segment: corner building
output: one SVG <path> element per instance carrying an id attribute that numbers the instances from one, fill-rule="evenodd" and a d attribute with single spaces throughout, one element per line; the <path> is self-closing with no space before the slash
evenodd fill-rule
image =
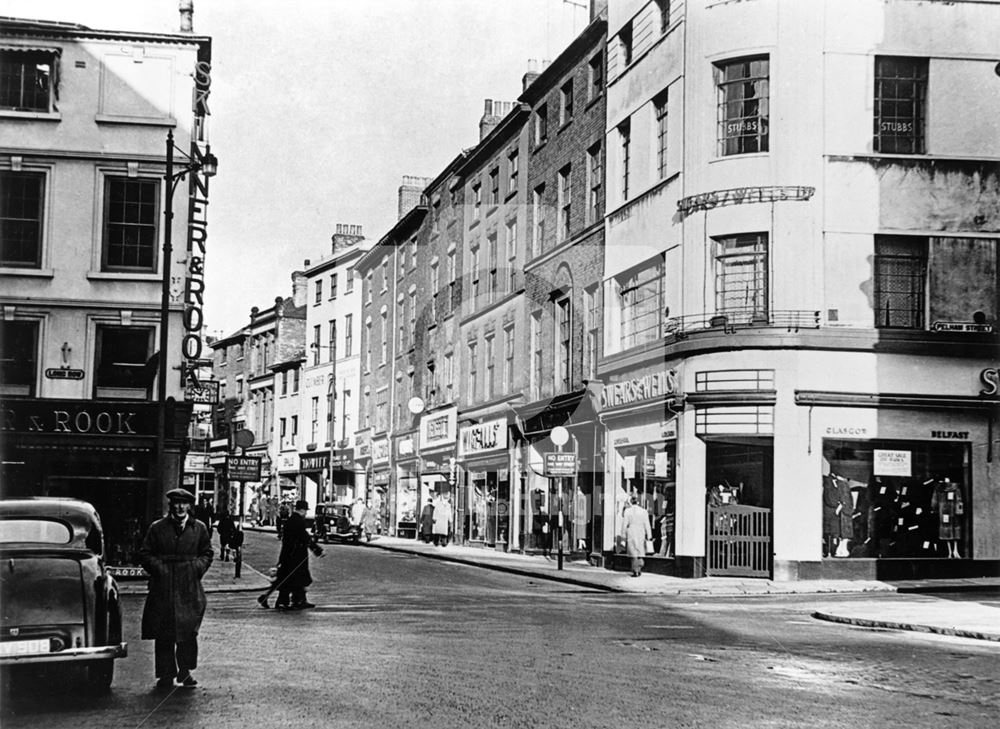
<path id="1" fill-rule="evenodd" d="M 163 513 L 165 491 L 181 484 L 191 410 L 179 370 L 201 367 L 201 326 L 202 256 L 205 252 L 208 178 L 196 173 L 176 185 L 172 260 L 165 271 L 163 218 L 170 193 L 165 177 L 167 135 L 172 131 L 178 173 L 186 155 L 207 156 L 207 106 L 212 39 L 189 32 L 167 34 L 98 30 L 70 23 L 3 18 L 0 22 L 0 299 L 3 311 L 0 334 L 0 497 L 61 496 L 85 499 L 95 505 L 105 527 L 107 561 L 119 576 L 142 577 L 135 555 L 146 527 Z M 165 423 L 161 434 L 157 376 L 164 377 Z M 164 279 L 172 283 L 165 312 L 160 312 Z M 158 352 L 164 326 L 169 334 L 167 352 Z"/>
<path id="2" fill-rule="evenodd" d="M 1000 5 L 974 2 L 934 3 L 862 0 L 808 3 L 768 0 L 741 2 L 611 2 L 608 19 L 607 201 L 601 420 L 606 428 L 606 481 L 604 549 L 610 555 L 623 506 L 636 493 L 649 512 L 657 547 L 646 568 L 678 575 L 751 575 L 781 579 L 922 577 L 996 574 L 1000 565 L 1000 497 L 996 459 L 998 270 L 1000 137 L 995 132 L 1000 96 L 982 91 L 998 85 L 992 29 L 1000 25 Z"/>

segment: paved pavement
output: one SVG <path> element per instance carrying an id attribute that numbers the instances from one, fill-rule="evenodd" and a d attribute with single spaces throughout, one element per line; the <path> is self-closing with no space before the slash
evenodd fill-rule
<path id="1" fill-rule="evenodd" d="M 593 566 L 584 561 L 565 561 L 561 571 L 556 559 L 456 545 L 438 547 L 418 541 L 381 536 L 363 546 L 405 553 L 612 592 L 667 596 L 748 597 L 775 595 L 810 595 L 864 593 L 881 593 L 879 600 L 841 600 L 821 607 L 812 614 L 815 618 L 860 626 L 889 628 L 935 633 L 1000 642 L 1000 608 L 971 601 L 955 602 L 912 593 L 981 590 L 1000 591 L 1000 578 L 892 582 L 852 580 L 777 581 L 752 578 L 709 577 L 690 579 L 646 573 L 636 579 L 628 573 Z M 234 563 L 216 561 L 203 579 L 206 592 L 244 591 L 261 592 L 269 586 L 268 578 L 250 565 L 243 563 L 240 578 L 234 578 Z M 145 581 L 121 582 L 124 593 L 145 593 Z M 247 529 L 274 532 L 273 527 Z M 894 592 L 898 597 L 888 599 Z"/>

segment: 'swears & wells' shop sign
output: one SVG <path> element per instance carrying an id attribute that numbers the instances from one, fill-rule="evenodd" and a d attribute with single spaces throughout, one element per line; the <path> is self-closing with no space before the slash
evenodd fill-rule
<path id="1" fill-rule="evenodd" d="M 157 405 L 132 402 L 101 401 L 47 400 L 8 400 L 0 402 L 0 431 L 11 434 L 43 434 L 59 436 L 93 435 L 102 436 L 155 436 L 157 429 Z"/>
<path id="2" fill-rule="evenodd" d="M 678 390 L 678 382 L 676 371 L 669 370 L 661 372 L 655 372 L 620 382 L 609 383 L 604 386 L 601 392 L 601 410 L 620 407 L 676 394 Z"/>

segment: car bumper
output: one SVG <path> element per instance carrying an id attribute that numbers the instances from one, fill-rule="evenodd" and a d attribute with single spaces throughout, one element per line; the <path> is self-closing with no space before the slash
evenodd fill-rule
<path id="1" fill-rule="evenodd" d="M 68 649 L 57 652 L 0 656 L 0 666 L 9 666 L 35 664 L 72 663 L 121 658 L 127 657 L 128 652 L 126 641 L 116 645 L 87 648 Z"/>

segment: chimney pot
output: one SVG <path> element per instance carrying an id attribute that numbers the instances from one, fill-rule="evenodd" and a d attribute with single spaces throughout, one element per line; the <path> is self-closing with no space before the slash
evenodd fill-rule
<path id="1" fill-rule="evenodd" d="M 193 0 L 179 0 L 180 26 L 180 32 L 185 33 L 193 33 Z"/>

